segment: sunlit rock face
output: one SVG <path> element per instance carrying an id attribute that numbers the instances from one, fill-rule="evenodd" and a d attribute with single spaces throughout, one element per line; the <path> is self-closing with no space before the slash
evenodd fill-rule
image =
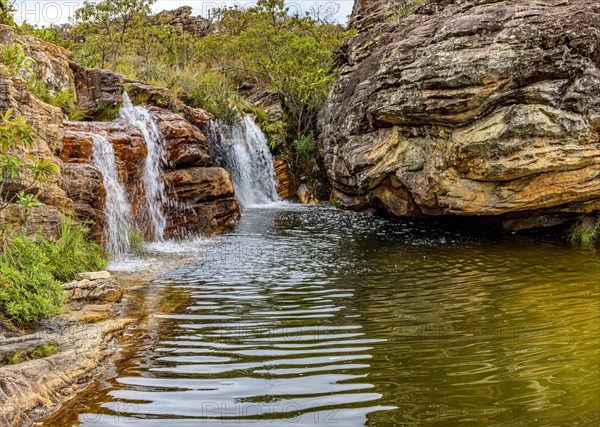
<path id="1" fill-rule="evenodd" d="M 511 230 L 557 225 L 600 208 L 600 4 L 594 0 L 520 2 L 484 0 L 426 1 L 410 15 L 410 2 L 398 1 L 357 1 L 351 23 L 358 31 L 343 47 L 337 60 L 344 66 L 342 76 L 331 94 L 325 114 L 323 152 L 336 197 L 354 210 L 381 208 L 398 216 L 462 215 L 492 217 Z"/>

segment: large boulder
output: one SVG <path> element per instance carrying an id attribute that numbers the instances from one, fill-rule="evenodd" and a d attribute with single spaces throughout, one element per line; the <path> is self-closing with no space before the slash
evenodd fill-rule
<path id="1" fill-rule="evenodd" d="M 182 235 L 190 231 L 205 232 L 212 232 L 231 227 L 240 219 L 240 213 L 230 175 L 225 169 L 214 167 L 193 168 L 165 171 L 165 180 L 169 193 L 169 198 L 172 202 L 168 231 L 168 235 Z"/>
<path id="2" fill-rule="evenodd" d="M 195 126 L 191 124 L 181 116 L 176 113 L 156 107 L 150 107 L 151 116 L 157 124 L 165 140 L 165 148 L 169 167 L 173 168 L 203 166 L 212 166 L 212 163 L 207 142 L 207 137 Z"/>
<path id="3" fill-rule="evenodd" d="M 82 113 L 92 118 L 101 117 L 104 119 L 111 119 L 111 113 L 116 113 L 123 100 L 122 96 L 124 89 L 122 78 L 118 75 L 108 70 L 100 69 L 89 69 L 81 68 L 76 75 L 76 81 L 78 102 L 78 106 Z"/>
<path id="4" fill-rule="evenodd" d="M 354 210 L 382 208 L 397 216 L 426 216 L 441 215 L 486 216 L 499 220 L 505 228 L 514 230 L 559 224 L 600 208 L 600 4 L 594 0 L 516 2 L 496 0 L 429 0 L 417 8 L 409 0 L 373 1 L 357 1 L 351 23 L 359 32 L 345 43 L 337 60 L 344 65 L 341 77 L 330 96 L 325 115 L 323 153 L 336 197 Z"/>

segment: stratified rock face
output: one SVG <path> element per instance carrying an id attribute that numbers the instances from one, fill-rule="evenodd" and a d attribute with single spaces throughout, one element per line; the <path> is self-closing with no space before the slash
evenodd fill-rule
<path id="1" fill-rule="evenodd" d="M 97 116 L 107 109 L 114 109 L 119 107 L 123 101 L 122 96 L 124 88 L 121 77 L 111 71 L 102 69 L 80 69 L 76 77 L 76 82 L 78 98 L 78 106 L 83 113 L 92 118 Z"/>
<path id="2" fill-rule="evenodd" d="M 211 232 L 233 227 L 240 218 L 239 206 L 235 197 L 233 185 L 229 174 L 225 169 L 214 167 L 206 168 L 193 168 L 177 170 L 169 170 L 164 173 L 170 199 L 176 201 L 171 210 L 171 217 L 178 219 L 170 222 L 168 233 L 172 235 L 180 235 L 187 230 L 194 230 L 200 232 Z"/>
<path id="3" fill-rule="evenodd" d="M 168 167 L 174 168 L 204 166 L 213 166 L 209 151 L 206 136 L 201 132 L 199 128 L 191 124 L 178 114 L 162 109 L 155 107 L 150 108 L 151 116 L 158 125 L 161 132 L 165 139 L 165 145 L 168 161 Z"/>
<path id="4" fill-rule="evenodd" d="M 499 217 L 507 229 L 518 229 L 554 225 L 600 208 L 600 4 L 595 0 L 551 0 L 524 2 L 482 0 L 426 1 L 414 14 L 404 17 L 408 1 L 357 1 L 352 24 L 360 31 L 344 45 L 339 60 L 346 64 L 341 78 L 331 94 L 326 114 L 322 149 L 336 196 L 352 209 L 383 208 L 397 216 L 454 215 Z"/>
<path id="5" fill-rule="evenodd" d="M 106 197 L 106 192 L 103 183 L 103 178 L 101 174 L 94 166 L 87 164 L 65 163 L 62 168 L 63 182 L 63 188 L 66 192 L 68 197 L 73 201 L 73 210 L 76 216 L 87 224 L 91 231 L 93 237 L 98 241 L 103 241 L 104 237 L 103 228 L 105 224 L 103 211 Z"/>

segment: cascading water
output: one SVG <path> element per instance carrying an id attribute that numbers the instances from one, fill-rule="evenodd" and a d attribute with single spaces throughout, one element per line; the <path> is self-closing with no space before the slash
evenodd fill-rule
<path id="1" fill-rule="evenodd" d="M 159 241 L 163 239 L 167 221 L 164 210 L 167 200 L 165 186 L 162 179 L 163 164 L 166 163 L 164 149 L 164 139 L 157 125 L 146 108 L 139 106 L 134 106 L 126 93 L 123 93 L 123 104 L 119 113 L 119 117 L 127 121 L 139 129 L 143 136 L 147 146 L 148 154 L 146 158 L 143 179 L 145 203 L 142 207 L 141 217 L 138 222 L 142 228 L 149 231 L 153 239 Z"/>
<path id="2" fill-rule="evenodd" d="M 103 182 L 106 192 L 106 198 L 104 210 L 106 220 L 107 248 L 112 257 L 117 260 L 130 250 L 129 243 L 128 234 L 131 228 L 131 205 L 118 173 L 113 146 L 103 137 L 98 135 L 93 135 L 93 164 L 101 173 L 103 178 Z"/>
<path id="3" fill-rule="evenodd" d="M 218 129 L 214 129 L 210 138 L 213 161 L 230 172 L 238 200 L 243 208 L 273 203 L 279 200 L 273 164 L 273 158 L 269 150 L 266 137 L 250 115 L 246 115 L 240 123 L 236 123 L 230 126 L 220 123 L 215 124 Z"/>

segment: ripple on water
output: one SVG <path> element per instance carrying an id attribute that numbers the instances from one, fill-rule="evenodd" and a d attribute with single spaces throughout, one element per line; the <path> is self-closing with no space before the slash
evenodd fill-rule
<path id="1" fill-rule="evenodd" d="M 176 310 L 153 313 L 149 340 L 126 347 L 127 357 L 103 386 L 80 398 L 81 410 L 55 417 L 59 425 L 112 426 L 133 422 L 142 427 L 247 425 L 258 426 L 313 426 L 318 425 L 363 426 L 564 425 L 577 426 L 598 425 L 600 339 L 599 264 L 597 254 L 531 238 L 492 242 L 413 222 L 397 222 L 320 208 L 280 205 L 246 211 L 238 228 L 228 235 L 192 245 L 200 261 L 164 276 L 152 286 L 167 303 L 174 294 L 185 299 Z"/>

